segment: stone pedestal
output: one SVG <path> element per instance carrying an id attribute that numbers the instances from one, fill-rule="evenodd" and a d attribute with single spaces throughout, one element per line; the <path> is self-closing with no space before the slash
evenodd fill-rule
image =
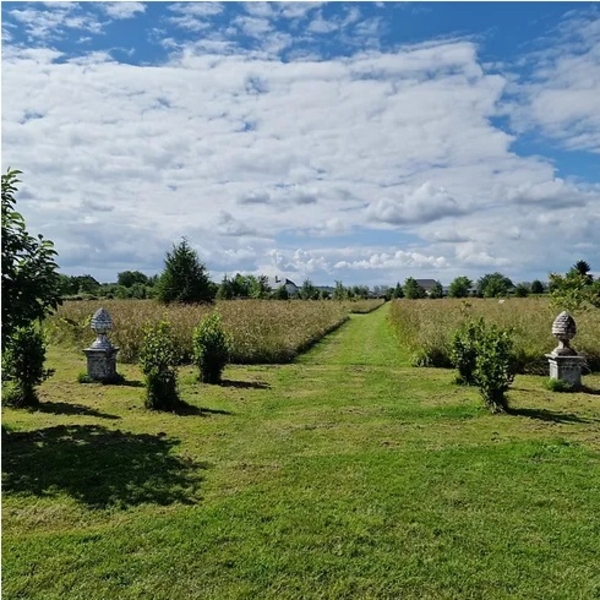
<path id="1" fill-rule="evenodd" d="M 117 378 L 116 363 L 116 356 L 119 349 L 111 346 L 112 347 L 97 348 L 91 347 L 83 350 L 87 358 L 87 373 L 89 380 L 107 382 L 113 381 Z"/>
<path id="2" fill-rule="evenodd" d="M 550 378 L 562 381 L 576 388 L 581 387 L 581 376 L 582 368 L 585 362 L 585 357 L 578 355 L 563 355 L 551 353 L 546 355 L 549 361 L 550 373 Z"/>

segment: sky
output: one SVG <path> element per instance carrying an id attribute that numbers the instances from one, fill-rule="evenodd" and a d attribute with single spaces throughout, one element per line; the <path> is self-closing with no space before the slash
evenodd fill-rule
<path id="1" fill-rule="evenodd" d="M 237 272 L 287 277 L 299 284 L 309 277 L 316 285 L 392 285 L 409 277 L 438 279 L 445 285 L 462 274 L 474 279 L 498 270 L 515 281 L 546 280 L 549 272 L 564 272 L 581 258 L 600 274 L 600 5 L 591 3 L 486 3 L 338 2 L 334 3 L 2 2 L 2 167 L 23 170 L 16 204 L 31 231 L 54 241 L 63 274 L 90 274 L 102 282 L 115 281 L 118 272 L 137 269 L 149 275 L 162 271 L 165 253 L 185 236 L 215 281 Z"/>

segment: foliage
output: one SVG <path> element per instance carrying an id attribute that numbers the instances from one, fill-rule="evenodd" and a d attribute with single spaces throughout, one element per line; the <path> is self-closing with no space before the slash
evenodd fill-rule
<path id="1" fill-rule="evenodd" d="M 393 289 L 391 297 L 395 299 L 397 299 L 404 298 L 405 294 L 404 295 L 404 290 L 402 286 L 398 281 L 397 283 L 394 289 Z"/>
<path id="2" fill-rule="evenodd" d="M 477 343 L 482 333 L 484 325 L 484 320 L 480 317 L 479 319 L 468 321 L 455 331 L 452 337 L 452 347 L 450 357 L 452 364 L 458 370 L 457 382 L 461 384 L 470 385 L 476 385 L 475 373 L 476 371 L 477 347 Z"/>
<path id="3" fill-rule="evenodd" d="M 589 265 L 584 261 L 579 261 L 564 275 L 551 273 L 549 277 L 549 285 L 551 301 L 554 308 L 558 310 L 566 310 L 572 312 L 585 309 L 592 306 L 600 309 L 600 279 L 595 281 L 589 272 Z"/>
<path id="4" fill-rule="evenodd" d="M 546 292 L 544 285 L 541 281 L 537 280 L 535 280 L 531 282 L 530 290 L 531 294 L 542 294 Z"/>
<path id="5" fill-rule="evenodd" d="M 17 328 L 26 327 L 37 320 L 41 320 L 61 303 L 60 282 L 57 265 L 54 258 L 57 254 L 51 241 L 44 239 L 40 233 L 36 238 L 28 233 L 24 218 L 15 209 L 19 170 L 9 170 L 1 177 L 2 223 L 2 272 L 1 276 L 2 308 L 2 348 Z"/>
<path id="6" fill-rule="evenodd" d="M 470 289 L 473 284 L 472 280 L 465 276 L 459 276 L 452 281 L 449 287 L 448 292 L 448 296 L 451 298 L 464 298 L 470 296 Z"/>
<path id="7" fill-rule="evenodd" d="M 118 273 L 117 278 L 117 284 L 126 288 L 130 288 L 137 284 L 143 285 L 147 285 L 149 282 L 149 278 L 143 273 L 139 271 L 132 271 L 129 270 Z"/>
<path id="8" fill-rule="evenodd" d="M 501 329 L 493 324 L 482 324 L 476 336 L 475 350 L 476 354 L 476 366 L 474 374 L 475 385 L 478 387 L 485 402 L 492 412 L 505 412 L 508 408 L 508 401 L 505 395 L 514 379 L 516 370 L 512 354 L 513 346 L 512 331 L 508 329 Z"/>
<path id="9" fill-rule="evenodd" d="M 530 286 L 529 286 L 525 283 L 518 283 L 515 288 L 515 296 L 518 297 L 523 298 L 528 296 L 530 292 Z"/>
<path id="10" fill-rule="evenodd" d="M 565 381 L 558 379 L 548 379 L 545 383 L 545 387 L 549 390 L 553 392 L 564 393 L 569 393 L 577 391 L 574 385 Z"/>
<path id="11" fill-rule="evenodd" d="M 506 296 L 508 293 L 514 286 L 512 282 L 509 278 L 498 272 L 486 274 L 477 281 L 477 292 L 478 296 L 486 298 L 496 298 Z"/>
<path id="12" fill-rule="evenodd" d="M 414 278 L 410 277 L 406 279 L 403 287 L 404 295 L 407 299 L 420 299 L 426 297 L 426 291 Z"/>
<path id="13" fill-rule="evenodd" d="M 289 294 L 287 289 L 285 285 L 280 285 L 280 286 L 276 288 L 272 295 L 272 298 L 276 300 L 288 300 L 289 298 Z"/>
<path id="14" fill-rule="evenodd" d="M 336 280 L 334 289 L 332 297 L 333 297 L 333 300 L 342 301 L 348 299 L 348 290 L 346 289 L 341 281 Z"/>
<path id="15" fill-rule="evenodd" d="M 194 332 L 193 340 L 194 352 L 194 361 L 200 371 L 201 382 L 215 384 L 220 383 L 223 370 L 229 361 L 231 344 L 230 338 L 223 328 L 221 317 L 218 313 L 214 312 L 204 317 Z"/>
<path id="16" fill-rule="evenodd" d="M 304 281 L 299 291 L 300 298 L 303 300 L 314 300 L 318 299 L 319 295 L 319 291 L 313 284 L 311 280 L 307 278 Z"/>
<path id="17" fill-rule="evenodd" d="M 443 287 L 441 283 L 442 282 L 436 281 L 434 286 L 431 289 L 429 294 L 429 298 L 434 299 L 439 299 L 443 297 Z"/>
<path id="18" fill-rule="evenodd" d="M 31 325 L 16 328 L 13 332 L 3 353 L 3 378 L 12 383 L 4 399 L 5 403 L 18 407 L 36 406 L 39 402 L 36 389 L 42 382 L 50 376 L 52 372 L 44 369 L 44 365 L 46 354 L 46 348 L 43 335 L 39 327 Z"/>
<path id="19" fill-rule="evenodd" d="M 147 408 L 158 410 L 172 410 L 181 404 L 178 392 L 176 366 L 179 360 L 175 340 L 172 334 L 170 324 L 164 320 L 156 323 L 148 323 L 143 330 L 143 339 L 140 351 L 140 366 L 145 377 L 146 387 L 146 399 L 145 404 Z"/>
<path id="20" fill-rule="evenodd" d="M 171 252 L 167 252 L 165 260 L 165 268 L 158 282 L 157 297 L 160 302 L 167 304 L 175 302 L 184 303 L 204 303 L 211 302 L 214 298 L 205 266 L 200 262 L 196 251 L 192 249 L 185 237 Z"/>

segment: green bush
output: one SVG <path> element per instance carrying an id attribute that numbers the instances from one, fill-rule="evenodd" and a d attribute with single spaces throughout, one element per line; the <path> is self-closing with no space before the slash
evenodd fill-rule
<path id="1" fill-rule="evenodd" d="M 203 318 L 194 332 L 193 340 L 194 360 L 200 371 L 200 380 L 205 383 L 220 383 L 223 370 L 229 361 L 230 356 L 231 344 L 229 337 L 223 329 L 220 314 L 212 313 Z"/>
<path id="2" fill-rule="evenodd" d="M 475 321 L 469 321 L 454 334 L 452 352 L 453 362 L 459 373 L 456 382 L 477 386 L 487 406 L 494 412 L 501 412 L 508 410 L 508 402 L 505 394 L 513 380 L 516 372 L 516 362 L 513 352 L 513 345 L 512 330 L 500 328 L 493 324 L 488 324 L 481 318 Z"/>
<path id="3" fill-rule="evenodd" d="M 575 385 L 558 379 L 548 379 L 545 384 L 545 387 L 549 390 L 555 392 L 564 393 L 568 393 L 576 391 Z"/>
<path id="4" fill-rule="evenodd" d="M 450 356 L 453 366 L 458 370 L 457 383 L 467 385 L 476 385 L 475 375 L 477 352 L 477 341 L 481 336 L 483 331 L 484 323 L 482 318 L 477 320 L 465 322 L 462 327 L 455 331 L 452 337 L 451 356 Z"/>
<path id="5" fill-rule="evenodd" d="M 51 375 L 52 371 L 44 369 L 46 349 L 43 335 L 39 328 L 33 325 L 17 327 L 9 338 L 3 357 L 3 371 L 4 379 L 11 384 L 5 389 L 4 398 L 4 403 L 17 407 L 36 406 L 39 402 L 36 389 L 45 379 Z"/>
<path id="6" fill-rule="evenodd" d="M 147 392 L 145 404 L 147 408 L 158 410 L 172 410 L 181 404 L 177 387 L 177 372 L 176 368 L 179 358 L 174 338 L 172 334 L 170 324 L 164 320 L 159 322 L 148 324 L 144 329 L 143 341 L 140 351 L 140 366 L 145 377 Z"/>

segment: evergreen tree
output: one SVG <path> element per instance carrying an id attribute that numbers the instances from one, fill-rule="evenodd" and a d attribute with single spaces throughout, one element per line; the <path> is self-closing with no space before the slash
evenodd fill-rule
<path id="1" fill-rule="evenodd" d="M 426 297 L 426 291 L 414 278 L 410 277 L 405 280 L 404 289 L 404 294 L 406 298 L 411 299 L 418 299 Z"/>
<path id="2" fill-rule="evenodd" d="M 185 238 L 170 252 L 167 252 L 165 260 L 165 268 L 159 280 L 157 298 L 164 303 L 178 302 L 185 303 L 191 303 L 212 302 L 214 298 L 213 290 L 204 265 L 200 262 L 196 251 L 192 249 Z"/>

